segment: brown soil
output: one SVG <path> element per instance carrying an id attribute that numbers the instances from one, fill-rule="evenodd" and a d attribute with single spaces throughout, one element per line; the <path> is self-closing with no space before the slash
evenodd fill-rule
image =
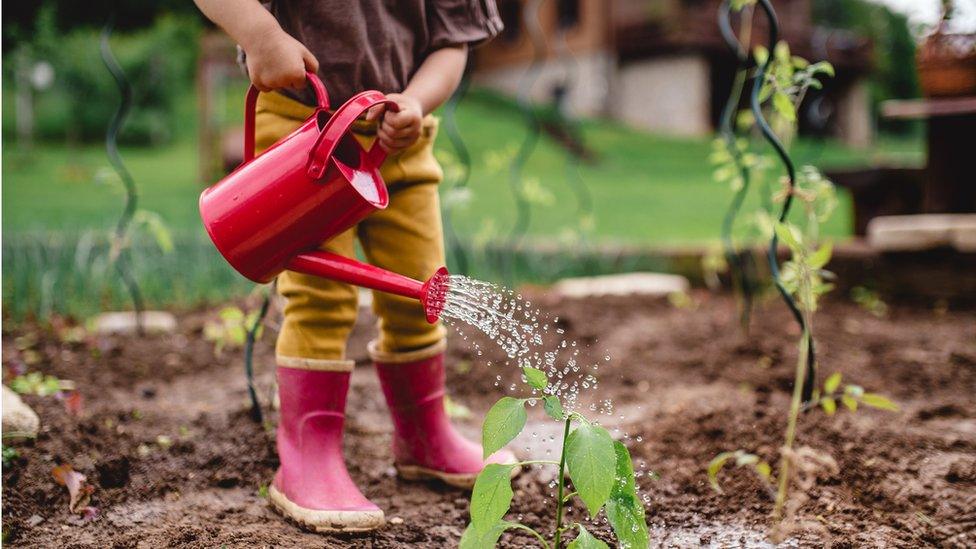
<path id="1" fill-rule="evenodd" d="M 275 515 L 260 495 L 277 465 L 271 429 L 250 421 L 239 353 L 231 349 L 218 358 L 201 332 L 210 311 L 181 314 L 180 333 L 170 336 L 90 338 L 80 343 L 63 343 L 52 329 L 4 324 L 3 361 L 8 368 L 19 360 L 14 337 L 36 333 L 40 361 L 32 368 L 75 381 L 84 399 L 84 411 L 75 418 L 53 397 L 25 397 L 42 418 L 42 431 L 36 441 L 17 445 L 20 457 L 3 471 L 3 532 L 5 545 L 29 547 L 448 547 L 456 544 L 467 520 L 467 494 L 440 485 L 399 481 L 394 475 L 388 449 L 390 427 L 376 382 L 363 350 L 372 330 L 366 314 L 349 347 L 359 363 L 350 395 L 347 452 L 352 474 L 367 495 L 386 511 L 390 524 L 380 532 L 352 537 L 308 535 Z M 703 468 L 717 452 L 742 448 L 772 460 L 781 441 L 790 391 L 797 333 L 780 303 L 769 302 L 756 317 L 751 338 L 738 332 L 732 299 L 696 292 L 697 309 L 677 309 L 662 301 L 630 298 L 560 302 L 536 292 L 537 305 L 559 318 L 568 335 L 583 344 L 585 363 L 601 362 L 599 398 L 612 397 L 617 410 L 603 422 L 629 436 L 626 443 L 647 472 L 638 481 L 648 498 L 647 513 L 655 546 L 755 546 L 763 543 L 771 501 L 757 479 L 745 470 L 730 469 L 721 476 L 725 494 L 711 490 Z M 846 380 L 895 398 L 901 411 L 840 411 L 831 418 L 816 410 L 803 416 L 797 442 L 834 457 L 839 470 L 822 474 L 809 491 L 790 544 L 803 546 L 970 547 L 976 545 L 976 353 L 976 313 L 895 308 L 881 320 L 850 304 L 829 302 L 816 318 L 823 371 L 842 371 Z M 468 342 L 453 339 L 449 384 L 454 399 L 481 415 L 518 376 L 513 368 L 487 367 Z M 538 528 L 551 529 L 550 494 L 544 471 L 532 470 L 517 479 L 513 515 Z M 100 514 L 88 522 L 67 512 L 67 491 L 53 481 L 51 467 L 68 462 L 96 485 L 92 502 Z M 273 375 L 270 332 L 259 353 L 261 394 L 269 394 Z M 532 410 L 533 423 L 517 444 L 535 451 L 528 430 L 547 436 L 553 430 L 538 410 Z M 503 547 L 532 546 L 531 538 L 506 533 Z M 588 528 L 607 539 L 607 526 L 598 520 Z M 479 429 L 476 419 L 460 422 L 475 437 Z M 482 341 L 487 355 L 499 353 Z"/>

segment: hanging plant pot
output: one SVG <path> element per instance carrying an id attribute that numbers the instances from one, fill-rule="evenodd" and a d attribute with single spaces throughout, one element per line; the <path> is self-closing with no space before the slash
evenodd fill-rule
<path id="1" fill-rule="evenodd" d="M 923 93 L 927 97 L 954 97 L 976 95 L 976 33 L 965 34 L 945 32 L 944 27 L 940 27 L 936 32 L 929 36 L 918 50 L 917 59 L 917 69 Z"/>

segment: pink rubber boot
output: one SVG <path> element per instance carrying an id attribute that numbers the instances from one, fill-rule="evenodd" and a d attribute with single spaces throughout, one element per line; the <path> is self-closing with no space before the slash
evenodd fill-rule
<path id="1" fill-rule="evenodd" d="M 384 513 L 361 493 L 348 474 L 344 460 L 342 443 L 345 403 L 353 361 L 304 361 L 300 359 L 287 359 L 301 362 L 300 368 L 278 366 L 277 372 L 280 400 L 280 419 L 277 431 L 277 447 L 281 464 L 269 490 L 269 500 L 280 513 L 305 527 L 318 532 L 353 532 L 374 530 L 384 525 Z M 310 367 L 328 367 L 330 371 L 306 369 Z"/>
<path id="2" fill-rule="evenodd" d="M 444 356 L 445 342 L 439 343 L 427 348 L 405 353 L 389 353 L 378 351 L 375 342 L 370 344 L 370 349 L 387 403 L 390 409 L 395 429 L 393 447 L 396 467 L 401 477 L 409 480 L 438 479 L 452 486 L 469 489 L 473 486 L 477 476 L 487 463 L 513 463 L 517 461 L 512 451 L 503 449 L 483 460 L 483 447 L 466 439 L 451 424 L 444 406 L 445 385 Z M 513 468 L 513 475 L 518 473 L 518 468 Z"/>

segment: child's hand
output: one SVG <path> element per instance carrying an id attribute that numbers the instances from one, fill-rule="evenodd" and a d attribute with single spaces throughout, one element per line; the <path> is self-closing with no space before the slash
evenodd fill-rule
<path id="1" fill-rule="evenodd" d="M 375 120 L 382 119 L 377 135 L 382 148 L 388 152 L 397 152 L 407 148 L 415 143 L 420 136 L 422 126 L 423 110 L 421 103 L 416 99 L 408 95 L 394 93 L 387 94 L 387 98 L 395 102 L 399 108 L 398 112 L 387 110 L 381 106 L 372 108 L 367 115 L 367 120 Z"/>
<path id="2" fill-rule="evenodd" d="M 245 47 L 246 61 L 249 76 L 253 85 L 261 91 L 265 92 L 284 88 L 303 89 L 306 84 L 306 71 L 314 73 L 318 71 L 318 62 L 314 56 L 305 46 L 278 27 L 258 33 Z"/>

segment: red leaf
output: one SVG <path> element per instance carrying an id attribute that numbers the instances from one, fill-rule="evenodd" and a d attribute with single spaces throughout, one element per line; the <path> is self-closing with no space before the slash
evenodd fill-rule
<path id="1" fill-rule="evenodd" d="M 64 398 L 64 405 L 67 412 L 71 415 L 77 417 L 81 415 L 84 403 L 82 395 L 77 391 L 70 391 Z"/>

